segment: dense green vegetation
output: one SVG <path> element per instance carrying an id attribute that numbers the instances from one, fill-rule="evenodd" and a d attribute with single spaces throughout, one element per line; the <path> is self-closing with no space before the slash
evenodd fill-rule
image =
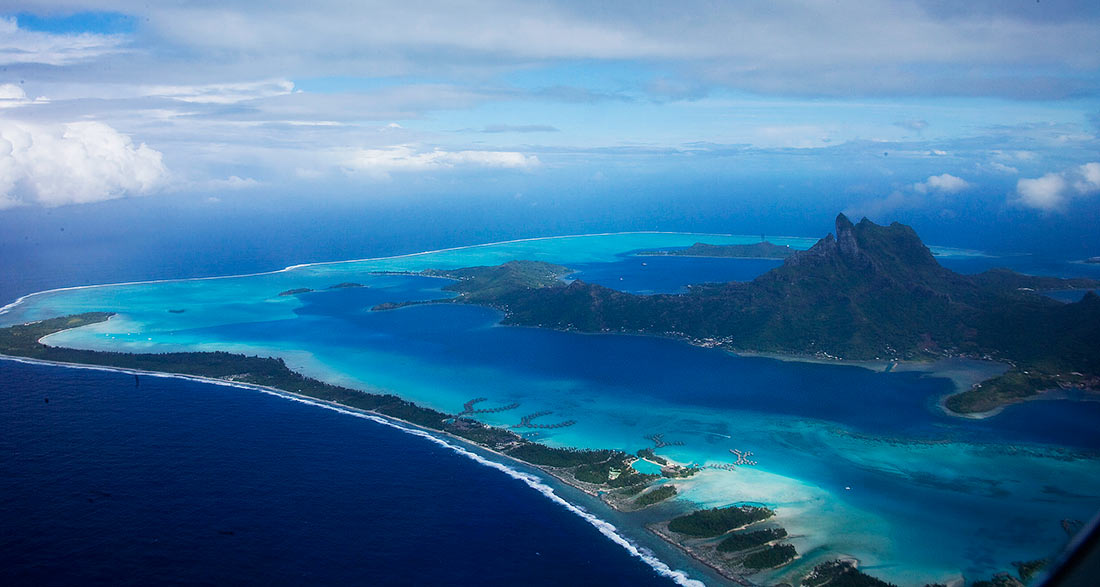
<path id="1" fill-rule="evenodd" d="M 665 484 L 645 493 L 635 499 L 634 503 L 641 507 L 645 507 L 652 505 L 669 498 L 677 494 L 675 486 Z"/>
<path id="2" fill-rule="evenodd" d="M 948 397 L 945 404 L 948 409 L 958 413 L 979 413 L 1022 400 L 1034 395 L 1036 390 L 1052 389 L 1058 386 L 1060 378 L 1040 372 L 1025 372 L 1017 367 L 998 377 L 988 380 L 969 390 Z M 1073 377 L 1064 378 L 1069 382 Z"/>
<path id="3" fill-rule="evenodd" d="M 614 488 L 621 487 L 628 487 L 639 486 L 643 488 L 649 483 L 661 478 L 661 475 L 649 474 L 644 474 L 638 473 L 632 468 L 626 468 L 619 476 L 614 479 L 608 481 L 607 485 Z"/>
<path id="4" fill-rule="evenodd" d="M 575 468 L 573 472 L 576 479 L 584 482 L 596 484 L 603 484 L 608 482 L 612 467 L 612 463 L 608 462 L 602 463 L 581 465 Z"/>
<path id="5" fill-rule="evenodd" d="M 703 257 L 742 258 L 754 258 L 785 259 L 797 251 L 787 246 L 780 246 L 764 241 L 759 243 L 735 245 L 715 245 L 697 242 L 690 247 L 679 249 L 664 249 L 641 251 L 637 255 L 654 256 L 680 256 Z"/>
<path id="6" fill-rule="evenodd" d="M 802 580 L 802 586 L 807 587 L 897 587 L 892 584 L 870 576 L 858 570 L 851 562 L 836 560 L 817 565 L 809 575 Z"/>
<path id="7" fill-rule="evenodd" d="M 364 285 L 359 283 L 353 282 L 343 282 L 328 287 L 327 289 L 335 289 L 352 288 L 365 287 Z"/>
<path id="8" fill-rule="evenodd" d="M 744 505 L 696 511 L 692 513 L 672 519 L 668 526 L 671 531 L 695 537 L 713 537 L 721 535 L 729 531 L 773 516 L 774 512 L 768 508 Z"/>
<path id="9" fill-rule="evenodd" d="M 794 546 L 790 544 L 778 544 L 750 554 L 746 556 L 742 563 L 746 568 L 755 569 L 767 569 L 777 567 L 786 564 L 792 560 L 797 556 L 797 552 Z"/>
<path id="10" fill-rule="evenodd" d="M 836 237 L 830 234 L 807 251 L 793 253 L 783 265 L 747 283 L 706 284 L 691 286 L 687 294 L 634 295 L 577 280 L 567 285 L 549 279 L 555 271 L 515 262 L 494 268 L 482 267 L 438 273 L 463 279 L 452 287 L 461 292 L 458 301 L 490 304 L 507 312 L 506 323 L 596 332 L 643 332 L 714 341 L 734 350 L 798 353 L 849 359 L 899 358 L 912 359 L 958 356 L 988 357 L 1012 362 L 1027 379 L 1006 378 L 949 404 L 951 408 L 966 412 L 1027 396 L 1061 381 L 1071 373 L 1078 372 L 1076 384 L 1091 385 L 1100 380 L 1100 297 L 1090 291 L 1080 302 L 1065 304 L 1035 293 L 1039 290 L 1100 287 L 1098 280 L 1025 276 L 1001 269 L 977 275 L 961 275 L 941 267 L 913 230 L 898 223 L 880 227 L 866 219 L 854 225 L 843 214 L 836 219 Z M 543 278 L 534 288 L 516 274 L 539 273 Z"/>
<path id="11" fill-rule="evenodd" d="M 662 468 L 661 475 L 668 478 L 687 478 L 692 476 L 699 472 L 701 469 L 697 467 L 690 467 L 674 466 L 672 467 L 668 467 Z"/>
<path id="12" fill-rule="evenodd" d="M 425 270 L 422 275 L 455 279 L 456 283 L 445 286 L 443 290 L 459 292 L 459 300 L 478 303 L 490 303 L 503 294 L 513 291 L 562 287 L 561 277 L 571 273 L 571 269 L 550 263 L 535 261 L 511 261 L 498 266 L 481 266 L 450 270 Z"/>
<path id="13" fill-rule="evenodd" d="M 312 292 L 313 290 L 309 288 L 296 288 L 288 290 L 279 293 L 278 296 L 288 296 L 295 295 Z"/>
<path id="14" fill-rule="evenodd" d="M 564 448 L 555 448 L 536 443 L 527 442 L 508 451 L 509 455 L 529 463 L 546 466 L 564 468 L 603 463 L 614 457 L 624 457 L 622 452 L 607 450 L 580 450 Z"/>
<path id="15" fill-rule="evenodd" d="M 748 532 L 742 532 L 732 533 L 718 544 L 717 549 L 722 552 L 732 552 L 744 550 L 762 545 L 772 541 L 781 539 L 787 536 L 787 531 L 783 528 L 774 528 Z"/>

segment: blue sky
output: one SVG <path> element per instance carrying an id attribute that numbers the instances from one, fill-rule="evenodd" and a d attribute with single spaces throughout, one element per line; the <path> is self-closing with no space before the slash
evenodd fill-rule
<path id="1" fill-rule="evenodd" d="M 260 203 L 272 193 L 335 200 L 455 193 L 552 198 L 554 193 L 623 194 L 641 182 L 674 198 L 690 198 L 693 186 L 750 183 L 774 194 L 774 206 L 839 209 L 876 218 L 1038 215 L 1052 226 L 1098 217 L 1100 186 L 1100 7 L 1094 2 L 815 1 L 638 3 L 526 2 L 210 2 L 152 3 L 120 1 L 28 0 L 15 12 L 0 13 L 0 213 L 15 208 L 71 206 L 138 197 L 240 198 Z"/>

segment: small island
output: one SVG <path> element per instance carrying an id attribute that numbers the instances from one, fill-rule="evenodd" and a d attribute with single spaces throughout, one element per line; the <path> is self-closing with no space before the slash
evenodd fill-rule
<path id="1" fill-rule="evenodd" d="M 773 517 L 775 512 L 767 508 L 749 505 L 742 505 L 698 511 L 672 519 L 668 524 L 668 530 L 691 537 L 703 538 L 720 536 L 732 530 L 742 528 L 750 524 Z"/>
<path id="2" fill-rule="evenodd" d="M 672 497 L 677 494 L 677 490 L 675 486 L 671 485 L 663 485 L 640 495 L 635 501 L 635 504 L 641 508 L 647 507 Z"/>
<path id="3" fill-rule="evenodd" d="M 363 284 L 354 282 L 344 282 L 329 286 L 325 289 L 335 289 L 356 288 L 367 287 Z"/>
<path id="4" fill-rule="evenodd" d="M 789 247 L 776 245 L 767 241 L 763 241 L 755 244 L 717 245 L 698 242 L 686 248 L 659 249 L 640 251 L 634 254 L 642 256 L 673 256 L 696 257 L 733 258 L 786 259 L 797 251 Z"/>
<path id="5" fill-rule="evenodd" d="M 279 293 L 278 296 L 290 296 L 307 293 L 313 292 L 314 290 L 310 288 L 296 288 L 288 290 Z"/>

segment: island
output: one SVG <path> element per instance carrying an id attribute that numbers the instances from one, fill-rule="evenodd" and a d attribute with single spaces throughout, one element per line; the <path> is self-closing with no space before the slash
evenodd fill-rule
<path id="1" fill-rule="evenodd" d="M 365 285 L 360 283 L 354 282 L 343 282 L 333 285 L 329 286 L 325 289 L 333 290 L 331 289 L 336 289 L 357 288 L 366 287 Z"/>
<path id="2" fill-rule="evenodd" d="M 278 296 L 290 296 L 307 293 L 313 292 L 314 290 L 310 288 L 296 288 L 288 290 L 279 293 Z"/>
<path id="3" fill-rule="evenodd" d="M 674 256 L 697 257 L 736 258 L 786 259 L 797 251 L 789 247 L 776 245 L 767 241 L 751 244 L 717 245 L 698 242 L 687 248 L 662 249 L 644 250 L 634 254 L 642 256 Z"/>
<path id="4" fill-rule="evenodd" d="M 794 252 L 784 263 L 751 281 L 691 285 L 686 294 L 636 295 L 577 280 L 567 283 L 561 279 L 567 268 L 518 260 L 499 266 L 423 272 L 460 281 L 445 288 L 460 294 L 444 302 L 490 305 L 506 313 L 503 323 L 597 333 L 639 333 L 680 338 L 704 346 L 719 346 L 733 352 L 774 353 L 788 356 L 832 360 L 931 361 L 942 358 L 961 357 L 1004 362 L 1008 372 L 946 398 L 944 408 L 958 414 L 981 414 L 1036 397 L 1043 391 L 1066 389 L 1100 390 L 1100 296 L 1089 290 L 1078 303 L 1064 303 L 1042 295 L 1043 290 L 1098 289 L 1100 280 L 1028 276 L 1002 268 L 974 275 L 958 274 L 941 266 L 911 227 L 896 223 L 884 227 L 865 219 L 855 225 L 842 213 L 835 219 L 836 233 L 827 235 L 808 250 Z M 398 303 L 375 307 L 379 310 L 406 305 Z"/>
<path id="5" fill-rule="evenodd" d="M 1009 372 L 947 400 L 962 402 L 960 411 L 1026 399 L 1049 385 L 1095 387 L 1098 369 L 1096 337 L 1100 329 L 1100 298 L 1093 293 L 1069 305 L 1038 294 L 1044 289 L 1097 288 L 1095 280 L 1032 277 L 1000 269 L 966 277 L 941 268 L 910 228 L 899 224 L 880 226 L 865 219 L 856 225 L 840 214 L 835 235 L 828 235 L 807 251 L 794 253 L 780 266 L 748 283 L 700 284 L 681 295 L 638 296 L 566 278 L 572 270 L 552 263 L 515 260 L 501 265 L 422 271 L 418 275 L 446 278 L 453 298 L 375 306 L 377 310 L 415 303 L 469 303 L 499 308 L 506 323 L 591 332 L 636 332 L 676 337 L 706 346 L 721 346 L 732 351 L 755 349 L 812 357 L 877 358 L 918 361 L 947 356 L 970 356 L 1009 362 Z M 653 508 L 645 515 L 651 531 L 733 581 L 789 563 L 800 556 L 768 507 L 744 503 L 683 513 L 682 504 L 667 504 L 678 492 L 674 480 L 698 473 L 698 466 L 678 464 L 656 451 L 680 442 L 665 442 L 660 433 L 647 436 L 655 445 L 632 454 L 616 449 L 577 449 L 547 446 L 502 427 L 493 427 L 473 419 L 475 415 L 517 409 L 519 404 L 475 408 L 487 399 L 478 396 L 449 413 L 421 406 L 391 394 L 375 394 L 323 382 L 290 370 L 282 359 L 219 352 L 129 353 L 72 349 L 45 345 L 40 340 L 51 334 L 108 320 L 112 313 L 91 312 L 0 328 L 0 355 L 58 364 L 100 365 L 139 374 L 153 372 L 230 382 L 372 413 L 457 439 L 532 466 L 625 512 Z M 819 564 L 802 582 L 816 585 L 886 585 L 858 570 L 851 560 Z M 531 421 L 549 414 L 539 411 L 519 418 L 523 428 L 568 426 L 570 421 L 536 424 Z M 661 475 L 640 473 L 632 467 L 639 458 L 660 466 Z M 1020 563 L 1020 576 L 1041 566 L 1040 562 Z M 750 464 L 751 453 L 733 450 L 740 464 Z M 292 296 L 313 290 L 301 288 L 283 293 Z"/>

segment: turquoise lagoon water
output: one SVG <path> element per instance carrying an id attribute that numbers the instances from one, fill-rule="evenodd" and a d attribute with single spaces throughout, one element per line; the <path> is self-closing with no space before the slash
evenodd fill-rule
<path id="1" fill-rule="evenodd" d="M 707 470 L 690 479 L 675 481 L 680 497 L 640 516 L 635 534 L 643 533 L 641 521 L 699 507 L 758 501 L 772 506 L 803 557 L 793 566 L 761 579 L 786 579 L 820 561 L 842 555 L 857 557 L 872 574 L 902 584 L 985 578 L 1019 560 L 1041 558 L 1066 541 L 1061 519 L 1089 519 L 1100 504 L 1100 434 L 1092 424 L 1100 417 L 1100 403 L 1052 401 L 1013 406 L 995 418 L 977 421 L 946 417 L 934 406 L 953 384 L 913 372 L 880 373 L 857 367 L 795 363 L 744 357 L 655 337 L 580 334 L 500 326 L 497 311 L 473 306 L 427 305 L 374 313 L 368 309 L 381 302 L 444 297 L 445 279 L 371 273 L 494 264 L 514 259 L 548 260 L 578 269 L 576 277 L 631 291 L 677 291 L 689 283 L 750 278 L 775 265 L 772 261 L 633 257 L 637 249 L 691 245 L 702 235 L 639 233 L 529 240 L 384 259 L 307 266 L 252 276 L 73 289 L 34 295 L 7 309 L 0 319 L 6 324 L 92 309 L 119 312 L 111 321 L 48 337 L 49 344 L 125 351 L 222 350 L 283 357 L 292 368 L 328 381 L 367 390 L 392 392 L 439 410 L 456 412 L 471 398 L 486 397 L 485 407 L 520 403 L 517 409 L 482 416 L 490 425 L 513 426 L 527 413 L 552 411 L 537 422 L 576 421 L 570 428 L 515 431 L 552 445 L 635 450 L 654 445 L 645 437 L 660 433 L 669 445 L 656 453 L 685 464 L 718 465 L 734 460 L 729 449 L 752 450 L 758 466 Z M 706 235 L 707 242 L 748 243 L 756 238 Z M 940 257 L 966 261 L 970 252 L 941 249 Z M 278 296 L 279 292 L 303 286 L 318 291 L 297 296 Z M 365 288 L 325 289 L 346 280 L 366 284 Z M 804 249 L 812 239 L 772 239 Z"/>

